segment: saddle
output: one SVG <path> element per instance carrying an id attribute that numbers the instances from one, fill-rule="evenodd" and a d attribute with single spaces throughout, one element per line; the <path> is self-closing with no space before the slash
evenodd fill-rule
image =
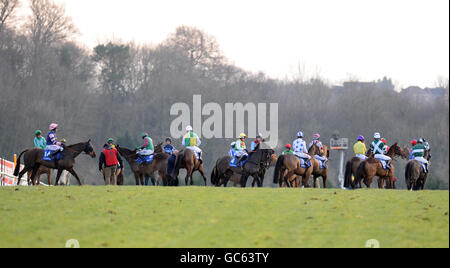
<path id="1" fill-rule="evenodd" d="M 380 163 L 381 161 L 382 166 L 384 170 L 390 170 L 392 167 L 390 163 L 388 165 L 387 162 L 381 159 L 376 158 Z"/>
<path id="2" fill-rule="evenodd" d="M 43 159 L 43 161 L 48 161 L 53 162 L 57 161 L 61 159 L 61 156 L 62 152 L 58 151 L 60 152 L 55 153 L 55 151 L 50 150 L 46 149 L 44 152 Z"/>
<path id="3" fill-rule="evenodd" d="M 144 156 L 142 155 L 138 155 L 138 156 L 137 160 L 139 164 L 147 164 L 153 162 L 154 158 L 154 154 L 150 155 L 146 155 Z"/>
<path id="4" fill-rule="evenodd" d="M 238 158 L 235 156 L 231 158 L 229 165 L 231 167 L 239 168 L 244 166 L 247 161 L 248 161 L 249 157 L 246 158 L 246 159 L 239 162 L 239 160 L 242 158 Z"/>
<path id="5" fill-rule="evenodd" d="M 317 159 L 319 163 L 320 167 L 320 169 L 326 169 L 328 168 L 326 163 L 324 163 L 326 162 L 318 158 L 318 156 L 315 156 L 315 159 Z"/>
<path id="6" fill-rule="evenodd" d="M 311 167 L 311 163 L 310 160 L 306 161 L 307 160 L 298 156 L 297 157 L 299 158 L 301 167 L 303 168 L 307 168 Z"/>

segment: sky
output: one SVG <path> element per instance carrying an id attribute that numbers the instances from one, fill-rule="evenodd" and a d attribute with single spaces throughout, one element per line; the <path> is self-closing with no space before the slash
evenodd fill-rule
<path id="1" fill-rule="evenodd" d="M 231 62 L 244 69 L 254 72 L 261 71 L 274 78 L 291 78 L 299 74 L 299 65 L 305 77 L 319 76 L 334 84 L 339 84 L 350 78 L 366 81 L 371 81 L 387 76 L 392 78 L 398 87 L 414 85 L 425 87 L 435 86 L 438 77 L 449 78 L 449 0 L 338 0 L 291 0 L 126 0 L 54 0 L 66 4 L 66 13 L 71 16 L 80 33 L 78 40 L 90 47 L 111 39 L 156 45 L 161 42 L 180 25 L 194 26 L 216 37 L 224 54 Z"/>

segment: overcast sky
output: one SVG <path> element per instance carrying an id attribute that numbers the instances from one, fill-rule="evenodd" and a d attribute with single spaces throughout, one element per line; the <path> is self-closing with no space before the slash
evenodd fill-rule
<path id="1" fill-rule="evenodd" d="M 79 37 L 82 42 L 91 47 L 101 42 L 112 38 L 143 43 L 157 44 L 163 40 L 180 25 L 195 26 L 216 37 L 225 55 L 230 61 L 247 70 L 255 72 L 262 71 L 272 77 L 279 78 L 290 77 L 296 73 L 299 63 L 306 68 L 306 72 L 310 75 L 318 74 L 332 83 L 341 83 L 348 78 L 357 78 L 361 80 L 374 80 L 389 75 L 399 86 L 418 85 L 423 87 L 434 86 L 438 76 L 449 77 L 449 0 L 379 0 L 373 1 L 351 0 L 311 0 L 307 1 L 291 0 L 158 0 L 56 0 L 66 4 L 67 14 L 71 16 L 81 33 Z"/>

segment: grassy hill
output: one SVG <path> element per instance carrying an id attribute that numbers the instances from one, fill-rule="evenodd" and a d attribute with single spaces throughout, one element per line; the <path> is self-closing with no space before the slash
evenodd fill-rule
<path id="1" fill-rule="evenodd" d="M 246 189 L 190 187 L 170 188 L 140 187 L 101 187 L 31 188 L 0 188 L 0 247 L 64 247 L 68 239 L 77 239 L 82 247 L 365 247 L 368 240 L 377 239 L 382 247 L 449 247 L 449 191 L 426 191 L 422 192 L 363 190 L 356 191 L 280 189 Z"/>

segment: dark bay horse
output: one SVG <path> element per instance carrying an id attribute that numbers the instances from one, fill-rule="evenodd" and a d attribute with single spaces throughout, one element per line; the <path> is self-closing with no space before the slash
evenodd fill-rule
<path id="1" fill-rule="evenodd" d="M 420 162 L 416 160 L 410 160 L 407 164 L 405 170 L 405 177 L 406 183 L 408 190 L 415 191 L 420 190 L 424 190 L 424 189 L 428 175 L 428 173 L 425 173 Z M 425 159 L 429 161 L 431 158 L 431 150 L 426 150 L 424 156 Z"/>
<path id="2" fill-rule="evenodd" d="M 313 167 L 313 171 L 312 172 L 314 184 L 314 188 L 320 188 L 320 184 L 319 179 L 321 176 L 323 180 L 323 184 L 324 188 L 327 188 L 327 183 L 326 185 L 328 173 L 328 164 L 326 169 L 321 169 L 320 166 L 319 159 L 318 161 L 315 157 L 310 161 Z M 320 151 L 319 156 L 326 156 L 328 159 L 330 156 L 330 151 L 329 151 L 327 146 L 323 144 L 323 150 L 319 150 L 319 148 L 316 148 L 316 150 Z M 312 145 L 317 147 L 317 145 L 316 144 Z"/>
<path id="3" fill-rule="evenodd" d="M 179 169 L 186 169 L 185 185 L 187 186 L 188 184 L 192 185 L 194 184 L 193 179 L 193 174 L 196 170 L 200 173 L 204 180 L 205 186 L 207 186 L 207 179 L 205 175 L 203 164 L 200 160 L 198 160 L 195 154 L 196 153 L 189 149 L 182 149 L 178 154 L 176 158 L 173 172 L 170 177 L 177 181 L 178 181 Z M 176 182 L 175 185 L 179 185 Z"/>
<path id="4" fill-rule="evenodd" d="M 386 183 L 386 188 L 393 189 L 393 181 L 395 168 L 392 162 L 391 165 L 391 169 L 384 169 L 380 161 L 374 158 L 370 157 L 362 162 L 357 169 L 355 181 L 355 185 L 361 184 L 361 179 L 368 188 L 371 188 L 371 185 L 376 175 L 378 178 L 378 187 L 383 190 L 385 187 L 384 183 Z M 403 158 L 408 158 L 407 154 L 398 146 L 398 143 L 391 146 L 386 154 L 388 156 L 394 161 L 395 157 L 399 156 Z"/>
<path id="5" fill-rule="evenodd" d="M 276 164 L 277 158 L 272 149 L 260 149 L 257 147 L 255 151 L 249 154 L 248 159 L 243 167 L 230 167 L 231 156 L 226 156 L 218 159 L 211 175 L 211 181 L 213 185 L 227 187 L 228 182 L 231 180 L 234 184 L 234 186 L 241 185 L 241 187 L 246 187 L 248 177 L 252 176 L 253 178 L 252 186 L 262 187 L 265 174 L 268 168 Z"/>
<path id="6" fill-rule="evenodd" d="M 312 164 L 315 155 L 319 153 L 318 151 L 318 147 L 315 145 L 309 149 L 308 155 L 311 156 L 311 167 L 305 168 L 301 167 L 301 163 L 299 158 L 293 154 L 288 154 L 279 156 L 277 163 L 275 167 L 274 178 L 274 184 L 280 184 L 280 188 L 284 186 L 298 188 L 302 186 L 309 188 L 310 187 L 309 182 L 313 169 L 314 168 Z"/>
<path id="7" fill-rule="evenodd" d="M 79 156 L 83 152 L 89 155 L 93 158 L 97 157 L 96 156 L 95 152 L 90 140 L 87 142 L 80 143 L 73 145 L 65 146 L 64 151 L 62 153 L 62 159 L 58 160 L 56 166 L 54 161 L 43 161 L 44 150 L 39 148 L 35 148 L 26 150 L 21 153 L 18 158 L 18 162 L 16 167 L 14 171 L 14 176 L 18 176 L 18 185 L 20 185 L 21 177 L 26 173 L 31 170 L 32 172 L 31 179 L 34 185 L 36 184 L 35 177 L 37 173 L 41 166 L 53 169 L 57 169 L 57 175 L 55 185 L 56 187 L 58 185 L 59 179 L 63 171 L 66 170 L 76 178 L 81 187 L 82 184 L 77 174 L 73 168 L 75 164 L 75 158 Z M 25 168 L 20 172 L 20 160 L 23 154 Z"/>

